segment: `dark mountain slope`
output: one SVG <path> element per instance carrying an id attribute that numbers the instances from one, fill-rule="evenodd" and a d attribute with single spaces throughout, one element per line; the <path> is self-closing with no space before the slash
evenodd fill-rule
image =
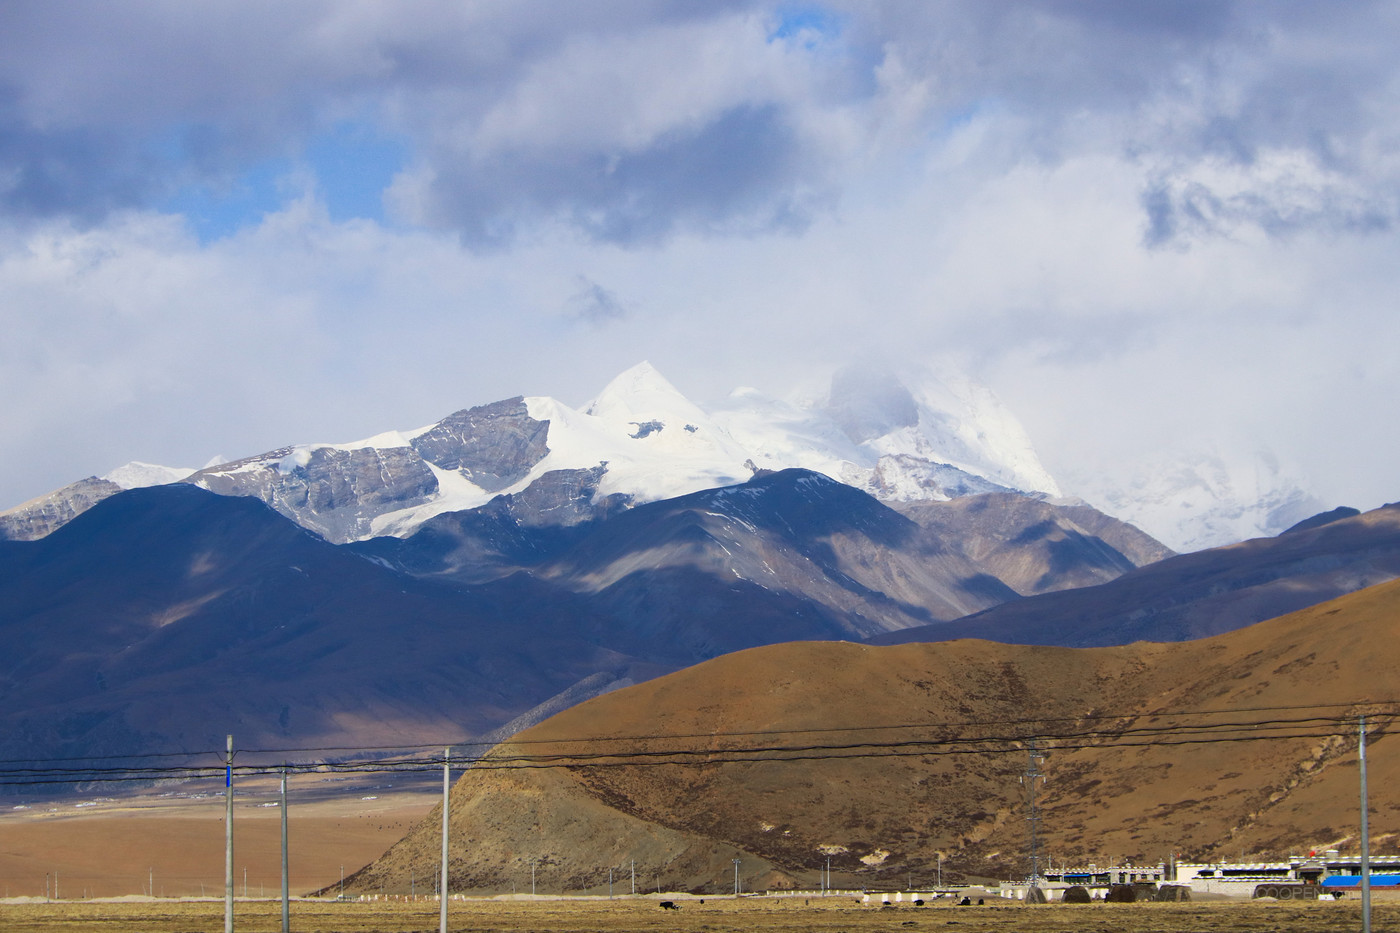
<path id="1" fill-rule="evenodd" d="M 419 580 L 385 569 L 304 531 L 253 499 L 215 496 L 190 485 L 124 492 L 105 501 L 43 540 L 0 549 L 0 635 L 8 646 L 0 671 L 8 754 L 29 748 L 46 755 L 164 747 L 215 748 L 228 730 L 253 744 L 276 739 L 408 743 L 423 733 L 468 736 L 489 730 L 601 670 L 618 677 L 647 677 L 663 669 L 599 644 L 609 626 L 569 593 L 529 580 L 467 590 Z"/>
<path id="2" fill-rule="evenodd" d="M 506 499 L 483 510 L 440 518 L 412 538 L 338 547 L 295 525 L 253 497 L 215 496 L 190 483 L 140 489 L 111 496 L 40 541 L 0 543 L 0 635 L 8 649 L 0 663 L 3 749 L 15 755 L 89 754 L 162 748 L 217 748 L 230 730 L 247 745 L 409 743 L 418 735 L 473 737 L 558 703 L 736 650 L 779 641 L 856 638 L 1015 600 L 1015 592 L 967 558 L 948 529 L 937 535 L 862 493 L 816 474 L 796 470 L 570 524 L 530 524 L 544 500 Z M 556 498 L 567 505 L 586 478 L 563 477 Z M 494 565 L 482 574 L 471 555 Z"/>
<path id="3" fill-rule="evenodd" d="M 881 643 L 944 640 L 972 636 L 1010 643 L 1082 646 L 1123 644 L 1138 640 L 1179 641 L 1215 635 L 1278 616 L 1400 576 L 1400 506 L 1394 505 L 1309 528 L 1294 529 L 1283 535 L 1173 557 L 1134 570 L 1101 585 L 1043 595 L 1002 606 L 947 624 L 910 629 L 872 639 Z"/>
<path id="4" fill-rule="evenodd" d="M 908 517 L 862 492 L 807 470 L 788 470 L 759 476 L 747 483 L 656 502 L 566 526 L 531 522 L 533 510 L 506 496 L 479 510 L 435 517 L 409 539 L 378 539 L 350 546 L 407 572 L 466 581 L 489 580 L 520 569 L 580 592 L 599 593 L 613 606 L 630 601 L 611 589 L 666 585 L 663 580 L 692 580 L 695 573 L 736 581 L 821 604 L 846 618 L 840 631 L 854 638 L 938 620 L 949 620 L 1017 598 L 1019 593 L 1107 580 L 1141 562 L 1171 553 L 1145 535 L 1087 508 L 1067 509 L 1017 495 L 988 495 L 910 508 Z M 1082 522 L 1131 545 L 1131 558 L 1076 522 L 1083 512 Z M 976 546 L 992 533 L 976 530 L 985 526 L 1003 537 L 994 549 Z M 1013 588 L 999 577 L 1004 571 L 1017 581 Z M 684 587 L 672 602 L 685 602 Z"/>

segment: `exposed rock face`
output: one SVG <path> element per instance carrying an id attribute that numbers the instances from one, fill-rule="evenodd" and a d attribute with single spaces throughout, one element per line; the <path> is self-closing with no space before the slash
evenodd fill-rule
<path id="1" fill-rule="evenodd" d="M 607 516 L 625 508 L 630 504 L 631 497 L 620 494 L 597 498 L 598 487 L 606 473 L 606 464 L 589 469 L 549 471 L 518 493 L 498 497 L 485 507 L 505 510 L 521 526 L 571 526 L 584 521 Z"/>
<path id="2" fill-rule="evenodd" d="M 299 524 L 338 544 L 379 534 L 376 520 L 435 502 L 443 491 L 437 471 L 459 474 L 463 488 L 480 490 L 482 499 L 523 479 L 549 453 L 546 443 L 549 422 L 530 418 L 523 396 L 454 413 L 426 431 L 397 446 L 383 445 L 290 447 L 199 471 L 185 480 L 219 494 L 256 497 Z M 568 483 L 562 479 L 537 494 L 544 504 L 567 494 Z"/>
<path id="3" fill-rule="evenodd" d="M 185 481 L 219 494 L 258 497 L 283 515 L 335 542 L 345 542 L 371 533 L 372 520 L 382 513 L 425 503 L 438 491 L 438 481 L 431 469 L 412 448 L 363 448 L 351 450 L 326 447 L 305 450 L 282 449 L 259 457 L 199 471 Z"/>
<path id="4" fill-rule="evenodd" d="M 511 399 L 456 412 L 411 441 L 412 447 L 422 458 L 443 469 L 460 472 L 464 477 L 488 492 L 497 492 L 524 478 L 548 453 L 546 442 L 549 422 L 531 419 L 522 396 Z"/>
<path id="5" fill-rule="evenodd" d="M 122 491 L 122 487 L 110 481 L 93 476 L 73 483 L 45 496 L 32 500 L 0 514 L 0 539 L 20 541 L 33 541 L 43 537 L 106 498 Z"/>

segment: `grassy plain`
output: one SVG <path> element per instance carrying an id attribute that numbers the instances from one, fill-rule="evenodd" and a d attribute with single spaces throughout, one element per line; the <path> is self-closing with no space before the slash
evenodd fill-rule
<path id="1" fill-rule="evenodd" d="M 548 900 L 469 899 L 450 903 L 449 930 L 500 933 L 647 933 L 654 931 L 712 933 L 884 933 L 953 928 L 959 933 L 1231 933 L 1323 933 L 1360 928 L 1360 901 L 1308 904 L 1243 902 L 1189 904 L 996 906 L 961 908 L 953 906 L 880 908 L 860 905 L 852 899 L 718 898 L 679 901 L 681 910 L 659 910 L 656 898 Z M 0 928 L 9 933 L 49 933 L 99 929 L 106 933 L 214 933 L 223 929 L 223 903 L 218 901 L 158 902 L 0 904 Z M 437 903 L 305 901 L 292 904 L 292 929 L 298 933 L 403 933 L 438 930 Z M 235 929 L 244 933 L 273 933 L 280 930 L 280 903 L 273 901 L 239 902 L 235 914 Z M 1377 904 L 1372 918 L 1377 929 L 1395 929 L 1400 922 L 1400 903 Z"/>

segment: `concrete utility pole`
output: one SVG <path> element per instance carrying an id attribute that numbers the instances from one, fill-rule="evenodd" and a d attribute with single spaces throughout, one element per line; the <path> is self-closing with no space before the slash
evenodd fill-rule
<path id="1" fill-rule="evenodd" d="M 450 747 L 444 749 L 442 819 L 440 901 L 440 933 L 447 933 L 448 863 L 450 767 Z"/>
<path id="2" fill-rule="evenodd" d="M 740 881 L 739 872 L 741 860 L 738 858 L 734 858 L 733 860 L 734 868 L 734 895 L 737 897 L 740 893 Z"/>
<path id="3" fill-rule="evenodd" d="M 1360 803 L 1361 886 L 1363 933 L 1371 933 L 1371 899 L 1369 845 L 1369 815 L 1366 767 L 1366 746 L 1365 715 L 1359 717 L 1359 757 Z"/>
<path id="4" fill-rule="evenodd" d="M 289 898 L 289 859 L 288 836 L 287 787 L 287 768 L 285 762 L 281 772 L 280 791 L 281 827 L 281 884 L 282 906 L 282 933 L 290 933 Z"/>
<path id="5" fill-rule="evenodd" d="M 231 734 L 226 738 L 226 811 L 225 815 L 226 835 L 225 895 L 225 920 L 224 927 L 225 933 L 233 933 L 234 927 L 233 904 L 234 900 L 233 839 L 233 791 L 232 778 L 233 738 Z"/>

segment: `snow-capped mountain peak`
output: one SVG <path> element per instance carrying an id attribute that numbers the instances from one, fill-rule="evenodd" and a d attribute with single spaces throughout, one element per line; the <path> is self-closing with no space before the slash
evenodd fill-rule
<path id="1" fill-rule="evenodd" d="M 586 414 L 614 423 L 643 423 L 661 416 L 688 418 L 695 420 L 705 418 L 704 412 L 691 402 L 650 363 L 643 361 L 615 377 L 583 410 Z"/>
<path id="2" fill-rule="evenodd" d="M 132 461 L 105 474 L 100 478 L 115 484 L 125 490 L 174 483 L 196 472 L 195 468 L 177 468 L 137 461 Z"/>
<path id="3" fill-rule="evenodd" d="M 860 452 L 841 478 L 887 499 L 935 499 L 1002 488 L 1059 496 L 1059 486 L 1042 465 L 1022 425 L 990 390 L 956 374 L 906 368 L 902 373 L 885 365 L 850 366 L 835 373 L 827 396 L 805 401 L 805 407 L 824 414 Z"/>
<path id="4" fill-rule="evenodd" d="M 952 465 L 1016 489 L 1041 492 L 1053 497 L 1061 495 L 1059 486 L 1042 464 L 1024 427 L 990 388 L 957 375 L 946 375 L 940 378 L 926 376 L 918 382 L 919 431 L 935 450 L 945 451 Z"/>
<path id="5" fill-rule="evenodd" d="M 800 406 L 741 389 L 709 410 L 689 400 L 648 361 L 615 376 L 582 410 L 548 397 L 518 397 L 458 411 L 427 427 L 382 433 L 349 443 L 299 444 L 192 472 L 134 464 L 113 473 L 111 489 L 182 479 L 221 494 L 254 496 L 326 538 L 344 542 L 383 534 L 406 535 L 436 514 L 479 508 L 498 496 L 525 497 L 517 507 L 547 523 L 588 519 L 596 508 L 641 503 L 742 482 L 761 469 L 807 468 L 887 499 L 937 499 L 1005 488 L 1053 494 L 1059 491 L 1038 462 L 1022 427 L 987 390 L 922 374 L 914 382 L 880 370 L 842 370 L 832 381 L 830 394 L 815 405 Z"/>

